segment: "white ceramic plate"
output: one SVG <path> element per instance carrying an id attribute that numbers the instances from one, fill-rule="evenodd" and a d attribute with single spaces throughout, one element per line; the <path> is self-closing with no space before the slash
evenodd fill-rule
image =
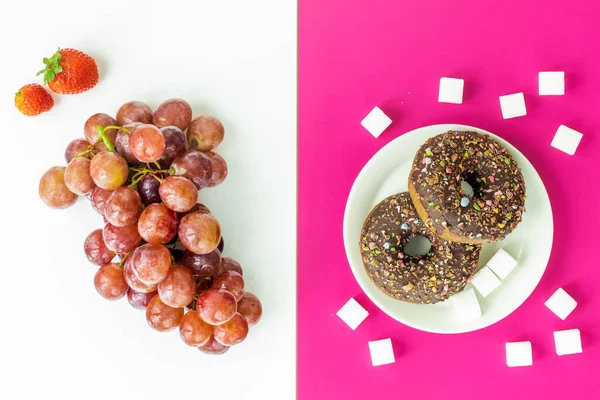
<path id="1" fill-rule="evenodd" d="M 506 317 L 519 307 L 535 289 L 543 274 L 550 256 L 553 238 L 553 219 L 550 201 L 542 180 L 530 162 L 512 145 L 489 132 L 469 126 L 448 124 L 423 127 L 404 134 L 383 147 L 364 167 L 356 179 L 349 195 L 345 211 L 343 231 L 346 253 L 351 268 L 361 288 L 378 307 L 395 319 L 413 328 L 436 333 L 462 333 L 484 328 Z M 364 221 L 373 207 L 387 196 L 408 190 L 408 177 L 414 155 L 422 144 L 429 138 L 449 130 L 471 130 L 488 134 L 506 147 L 521 167 L 526 183 L 527 198 L 525 202 L 526 210 L 522 222 L 504 241 L 483 246 L 479 266 L 484 265 L 498 248 L 502 247 L 518 260 L 518 265 L 499 288 L 485 298 L 479 297 L 483 315 L 479 318 L 466 323 L 456 319 L 452 309 L 452 298 L 445 302 L 432 305 L 419 305 L 396 300 L 384 294 L 370 280 L 362 263 L 359 245 L 361 229 Z"/>

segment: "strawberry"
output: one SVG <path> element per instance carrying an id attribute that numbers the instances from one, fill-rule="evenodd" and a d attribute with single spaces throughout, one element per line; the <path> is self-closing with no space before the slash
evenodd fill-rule
<path id="1" fill-rule="evenodd" d="M 21 113 L 27 116 L 35 116 L 48 111 L 53 107 L 54 101 L 50 94 L 39 84 L 29 84 L 22 87 L 15 95 L 15 105 Z"/>
<path id="2" fill-rule="evenodd" d="M 46 66 L 43 70 L 39 71 L 37 75 L 44 74 L 44 83 L 48 84 L 51 90 L 57 93 L 64 94 L 76 94 L 84 92 L 93 88 L 98 83 L 98 69 L 95 60 L 88 55 L 78 50 L 68 48 L 66 49 L 60 49 L 50 58 L 44 58 L 43 61 Z"/>

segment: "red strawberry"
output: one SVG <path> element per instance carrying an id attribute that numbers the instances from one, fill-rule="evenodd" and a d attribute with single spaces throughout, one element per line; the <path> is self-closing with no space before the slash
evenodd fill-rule
<path id="1" fill-rule="evenodd" d="M 44 58 L 45 69 L 40 71 L 37 75 L 44 74 L 44 83 L 47 83 L 51 90 L 57 93 L 66 94 L 76 94 L 84 92 L 93 88 L 98 83 L 98 69 L 95 60 L 88 55 L 78 50 L 69 49 L 58 50 L 50 59 Z"/>
<path id="2" fill-rule="evenodd" d="M 15 105 L 21 113 L 27 116 L 35 116 L 48 111 L 53 107 L 54 101 L 50 94 L 39 84 L 29 84 L 22 87 L 15 95 Z"/>

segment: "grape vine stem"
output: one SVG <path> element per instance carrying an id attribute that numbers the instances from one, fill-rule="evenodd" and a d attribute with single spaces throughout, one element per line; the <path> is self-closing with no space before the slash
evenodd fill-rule
<path id="1" fill-rule="evenodd" d="M 123 130 L 124 131 L 129 134 L 131 133 L 128 129 L 123 127 L 111 125 L 104 127 L 100 126 L 102 125 L 97 125 L 96 128 L 98 132 L 100 140 L 104 143 L 109 151 L 116 151 L 114 145 L 110 140 L 106 134 L 106 130 L 111 129 Z"/>

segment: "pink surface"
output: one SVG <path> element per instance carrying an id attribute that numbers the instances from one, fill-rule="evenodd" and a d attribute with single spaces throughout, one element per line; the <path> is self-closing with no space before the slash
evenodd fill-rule
<path id="1" fill-rule="evenodd" d="M 300 400 L 397 398 L 404 399 L 600 399 L 600 313 L 598 245 L 600 218 L 600 137 L 600 52 L 599 3 L 591 0 L 577 2 L 493 1 L 466 1 L 300 0 L 299 37 L 299 166 L 298 391 Z M 497 324 L 475 333 L 445 336 L 420 332 L 398 323 L 376 308 L 362 293 L 347 264 L 342 237 L 343 212 L 351 185 L 364 164 L 388 141 L 419 126 L 448 122 L 474 125 L 493 132 L 512 142 L 529 158 L 543 178 L 549 192 L 555 216 L 555 244 L 547 271 L 533 294 L 516 312 Z M 582 333 L 584 354 L 559 357 L 554 353 L 553 330 L 579 328 Z M 567 95 L 556 97 L 537 96 L 537 72 L 544 70 L 566 70 Z M 533 343 L 534 366 L 526 368 L 507 368 L 505 362 L 504 342 L 529 340 Z M 576 155 L 571 157 L 549 146 L 558 125 L 564 124 L 585 134 Z M 465 99 L 463 105 L 437 104 L 439 78 L 445 76 L 465 78 Z M 564 287 L 580 304 L 566 321 L 559 320 L 542 304 L 559 287 Z M 371 368 L 367 341 L 392 337 L 397 359 L 395 364 Z M 355 297 L 372 314 L 353 332 L 334 314 L 351 297 Z M 395 121 L 379 139 L 372 138 L 360 125 L 361 119 L 377 104 Z M 529 115 L 511 120 L 502 120 L 497 96 L 524 91 Z"/>

